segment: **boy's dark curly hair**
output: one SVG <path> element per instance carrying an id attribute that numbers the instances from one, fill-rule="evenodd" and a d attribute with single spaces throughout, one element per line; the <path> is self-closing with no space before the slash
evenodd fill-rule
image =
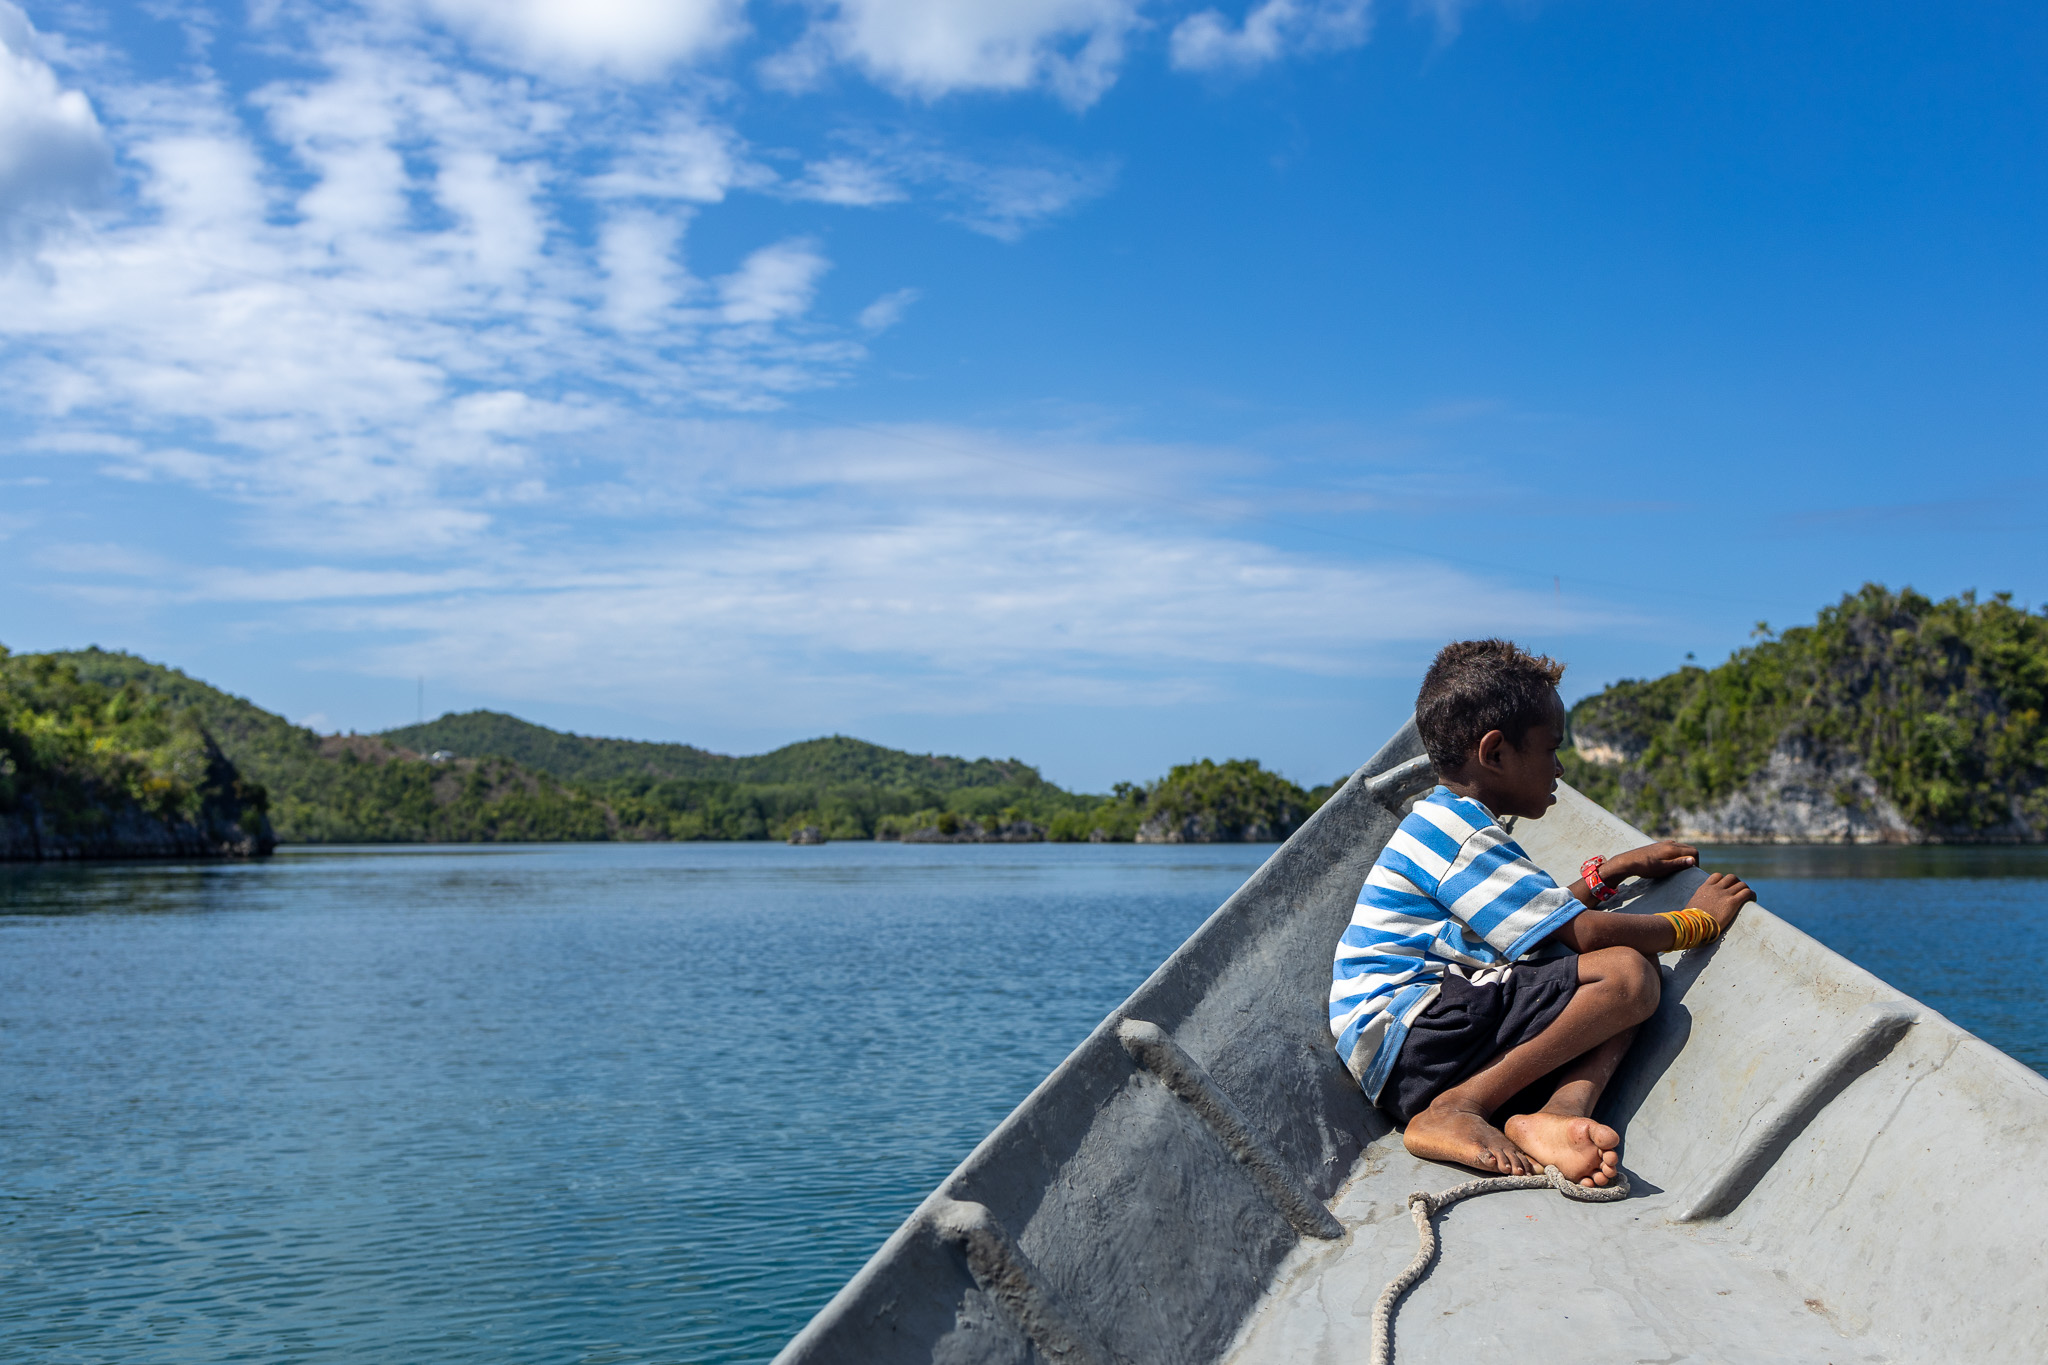
<path id="1" fill-rule="evenodd" d="M 1509 742 L 1519 747 L 1531 728 L 1552 718 L 1554 690 L 1566 667 L 1548 657 L 1532 655 L 1505 639 L 1452 642 L 1439 652 L 1425 676 L 1416 702 L 1416 723 L 1433 767 L 1440 775 L 1460 768 L 1488 731 L 1499 730 Z"/>

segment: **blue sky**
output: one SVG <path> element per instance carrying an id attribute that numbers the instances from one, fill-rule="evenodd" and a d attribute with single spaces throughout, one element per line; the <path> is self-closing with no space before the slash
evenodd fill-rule
<path id="1" fill-rule="evenodd" d="M 1307 783 L 1347 771 L 1406 714 L 1422 665 L 1447 638 L 1500 631 L 1570 661 L 1568 696 L 1739 648 L 1758 620 L 1791 625 L 1866 580 L 2042 601 L 2048 477 L 2048 14 L 2025 4 L 1255 1 L 1224 6 L 1119 0 L 411 0 L 0 4 L 0 640 L 18 651 L 101 643 L 169 662 L 321 729 L 377 729 L 443 710 L 496 706 L 551 725 L 749 752 L 832 731 L 915 749 L 1026 757 L 1062 783 L 1098 790 L 1196 756 L 1255 756 Z"/>

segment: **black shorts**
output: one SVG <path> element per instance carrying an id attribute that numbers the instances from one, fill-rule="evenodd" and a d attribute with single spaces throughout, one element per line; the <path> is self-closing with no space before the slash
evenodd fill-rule
<path id="1" fill-rule="evenodd" d="M 1569 954 L 1557 958 L 1515 964 L 1505 980 L 1479 985 L 1447 973 L 1437 997 L 1411 1025 L 1379 1095 L 1378 1105 L 1403 1126 L 1439 1095 L 1470 1076 L 1494 1056 L 1537 1035 L 1557 1018 L 1574 994 L 1578 983 L 1578 955 Z"/>

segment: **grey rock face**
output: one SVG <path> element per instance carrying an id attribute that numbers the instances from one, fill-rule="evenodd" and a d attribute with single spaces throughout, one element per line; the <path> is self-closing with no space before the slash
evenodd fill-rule
<path id="1" fill-rule="evenodd" d="M 53 800 L 51 788 L 34 786 L 14 794 L 0 813 L 0 861 L 264 856 L 277 845 L 261 788 L 248 786 L 211 737 L 204 739 L 205 772 L 196 784 L 200 799 L 188 815 L 163 815 L 144 810 L 127 791 L 86 786 L 82 792 L 59 785 Z"/>
<path id="2" fill-rule="evenodd" d="M 1785 743 L 1773 751 L 1766 766 L 1745 789 L 1703 809 L 1673 809 L 1671 817 L 1676 837 L 1717 842 L 1804 843 L 1812 842 L 1891 843 L 1921 842 L 1925 836 L 1910 824 L 1896 806 L 1881 794 L 1874 779 L 1853 756 L 1827 754 L 1799 744 Z"/>
<path id="3" fill-rule="evenodd" d="M 109 809 L 103 821 L 90 829 L 61 829 L 30 802 L 0 818 L 0 861 L 17 861 L 176 857 L 250 857 L 270 854 L 276 842 L 266 818 L 254 832 L 209 810 L 195 820 L 170 821 L 150 816 L 130 805 Z"/>

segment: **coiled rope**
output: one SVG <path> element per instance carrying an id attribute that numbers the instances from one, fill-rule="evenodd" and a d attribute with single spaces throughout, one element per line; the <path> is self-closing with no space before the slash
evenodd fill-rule
<path id="1" fill-rule="evenodd" d="M 1567 1198 L 1580 1202 L 1604 1203 L 1626 1199 L 1630 1191 L 1626 1176 L 1617 1172 L 1616 1184 L 1597 1188 L 1580 1185 L 1563 1177 L 1556 1166 L 1547 1164 L 1543 1175 L 1479 1178 L 1434 1194 L 1419 1191 L 1410 1195 L 1407 1202 L 1419 1233 L 1420 1247 L 1414 1260 L 1386 1286 L 1374 1310 L 1371 1365 L 1390 1365 L 1392 1354 L 1392 1327 L 1396 1305 L 1403 1294 L 1419 1280 L 1438 1251 L 1438 1240 L 1432 1220 L 1436 1213 L 1461 1200 L 1482 1194 L 1519 1189 L 1554 1187 Z"/>

